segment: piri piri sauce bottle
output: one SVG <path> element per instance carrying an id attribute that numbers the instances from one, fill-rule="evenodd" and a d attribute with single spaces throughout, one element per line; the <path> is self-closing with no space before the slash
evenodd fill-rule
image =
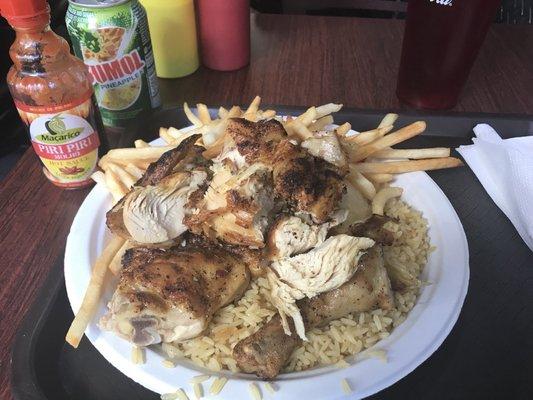
<path id="1" fill-rule="evenodd" d="M 32 145 L 43 165 L 43 170 L 47 178 L 55 185 L 66 188 L 79 188 L 92 184 L 90 177 L 97 165 L 99 148 L 101 152 L 105 146 L 104 132 L 99 113 L 95 105 L 92 84 L 85 65 L 82 61 L 71 55 L 68 43 L 50 29 L 50 8 L 45 0 L 0 0 L 0 12 L 16 32 L 16 39 L 10 49 L 10 56 L 14 64 L 7 74 L 7 83 L 21 118 L 28 128 Z"/>

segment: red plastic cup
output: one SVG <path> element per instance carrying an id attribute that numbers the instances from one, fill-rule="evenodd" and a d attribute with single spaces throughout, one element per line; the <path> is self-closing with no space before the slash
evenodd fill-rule
<path id="1" fill-rule="evenodd" d="M 250 60 L 250 11 L 249 0 L 197 0 L 198 11 L 199 31 L 202 62 L 208 68 L 221 71 L 229 71 L 239 69 L 247 65 Z"/>
<path id="2" fill-rule="evenodd" d="M 409 0 L 397 89 L 397 97 L 403 102 L 417 108 L 436 109 L 448 109 L 454 107 L 490 25 L 502 0 Z"/>

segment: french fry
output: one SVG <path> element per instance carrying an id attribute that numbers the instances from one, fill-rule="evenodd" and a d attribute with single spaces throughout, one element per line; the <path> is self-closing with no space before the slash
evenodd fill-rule
<path id="1" fill-rule="evenodd" d="M 128 240 L 124 240 L 124 243 L 116 253 L 109 264 L 108 268 L 114 275 L 118 275 L 122 267 L 122 258 L 124 254 L 128 249 L 133 247 L 134 245 L 132 241 Z"/>
<path id="2" fill-rule="evenodd" d="M 261 119 L 270 119 L 275 117 L 276 115 L 276 111 L 274 110 L 269 110 L 271 109 L 267 110 L 266 110 L 261 113 Z"/>
<path id="3" fill-rule="evenodd" d="M 175 140 L 175 139 L 169 132 L 170 128 L 168 128 L 160 127 L 159 131 L 159 135 L 166 143 L 170 145 L 174 144 Z M 134 146 L 138 148 L 140 147 Z"/>
<path id="4" fill-rule="evenodd" d="M 335 131 L 338 137 L 339 136 L 345 136 L 351 129 L 351 124 L 347 122 L 338 127 Z"/>
<path id="5" fill-rule="evenodd" d="M 86 329 L 96 310 L 102 290 L 108 266 L 115 255 L 124 244 L 124 239 L 114 236 L 106 246 L 101 254 L 96 261 L 92 270 L 90 281 L 85 293 L 82 303 L 67 333 L 65 341 L 75 348 L 77 348 Z"/>
<path id="6" fill-rule="evenodd" d="M 303 113 L 296 118 L 296 120 L 302 123 L 306 127 L 310 125 L 316 118 L 317 113 L 315 107 L 310 107 Z"/>
<path id="7" fill-rule="evenodd" d="M 143 170 L 132 163 L 128 163 L 124 168 L 130 175 L 137 179 L 139 179 L 143 176 L 144 172 L 144 170 Z"/>
<path id="8" fill-rule="evenodd" d="M 382 137 L 393 129 L 393 125 L 389 125 L 389 126 L 378 128 L 371 130 L 362 132 L 356 135 L 346 136 L 345 135 L 344 140 L 362 146 L 366 145 Z"/>
<path id="9" fill-rule="evenodd" d="M 163 153 L 176 147 L 177 146 L 171 145 L 166 146 L 156 146 L 144 148 L 125 148 L 113 149 L 108 152 L 106 156 L 108 160 L 117 164 L 122 165 L 126 165 L 134 160 L 145 161 L 152 161 L 156 160 L 161 157 Z"/>
<path id="10" fill-rule="evenodd" d="M 318 119 L 323 117 L 329 114 L 331 114 L 339 111 L 343 106 L 342 104 L 337 104 L 329 103 L 324 105 L 316 107 L 316 117 L 314 118 Z"/>
<path id="11" fill-rule="evenodd" d="M 202 156 L 207 159 L 212 159 L 218 156 L 223 149 L 225 144 L 225 137 L 223 136 L 217 139 L 212 145 L 203 152 L 202 151 Z"/>
<path id="12" fill-rule="evenodd" d="M 128 190 L 128 192 L 131 187 L 133 187 L 136 181 L 135 178 L 131 175 L 124 169 L 120 166 L 112 163 L 109 166 L 110 171 L 115 174 L 120 181 Z"/>
<path id="13" fill-rule="evenodd" d="M 378 128 L 382 128 L 387 126 L 391 126 L 394 124 L 398 117 L 398 114 L 390 113 L 388 115 L 387 113 L 378 126 Z"/>
<path id="14" fill-rule="evenodd" d="M 212 121 L 210 116 L 209 111 L 206 105 L 202 103 L 198 103 L 197 106 L 198 117 L 202 123 L 203 125 L 207 125 L 211 123 Z"/>
<path id="15" fill-rule="evenodd" d="M 109 158 L 106 153 L 106 155 L 102 156 L 98 162 L 99 167 L 103 170 L 105 171 L 109 168 L 108 167 L 110 161 Z"/>
<path id="16" fill-rule="evenodd" d="M 150 147 L 150 145 L 148 143 L 141 139 L 138 139 L 134 141 L 134 144 L 135 148 L 141 148 Z M 161 129 L 166 129 L 164 128 L 160 128 L 160 133 L 161 131 Z"/>
<path id="17" fill-rule="evenodd" d="M 377 174 L 365 173 L 364 176 L 375 184 L 383 183 L 387 183 L 393 180 L 394 176 L 391 174 Z"/>
<path id="18" fill-rule="evenodd" d="M 418 121 L 387 135 L 367 145 L 361 147 L 350 153 L 349 156 L 351 162 L 357 162 L 363 160 L 374 153 L 385 148 L 404 141 L 421 133 L 425 130 L 426 126 L 425 121 Z"/>
<path id="19" fill-rule="evenodd" d="M 330 115 L 326 115 L 326 116 L 319 118 L 308 127 L 310 131 L 315 132 L 321 131 L 322 130 L 328 125 L 332 124 L 334 121 L 333 117 Z"/>
<path id="20" fill-rule="evenodd" d="M 117 202 L 125 196 L 128 192 L 127 188 L 123 185 L 121 181 L 111 169 L 108 169 L 105 174 L 105 179 L 106 185 L 112 195 L 115 202 Z"/>
<path id="21" fill-rule="evenodd" d="M 220 108 L 219 106 L 218 114 L 219 118 L 226 118 L 228 114 L 228 110 L 225 108 L 221 106 Z"/>
<path id="22" fill-rule="evenodd" d="M 186 116 L 189 120 L 194 126 L 199 127 L 203 125 L 201 121 L 190 109 L 187 103 L 188 102 L 184 102 L 183 109 L 184 107 L 184 112 Z"/>
<path id="23" fill-rule="evenodd" d="M 394 158 L 417 159 L 435 158 L 448 157 L 450 156 L 450 148 L 439 147 L 441 148 L 410 149 L 384 149 L 372 154 L 373 158 L 383 159 Z"/>
<path id="24" fill-rule="evenodd" d="M 403 188 L 393 187 L 387 187 L 379 190 L 376 194 L 372 201 L 372 214 L 383 215 L 384 211 L 384 207 L 387 201 L 395 197 L 400 197 L 403 192 Z"/>
<path id="25" fill-rule="evenodd" d="M 192 129 L 188 131 L 185 132 L 180 130 L 173 127 L 168 128 L 168 133 L 173 139 L 172 146 L 177 146 L 183 141 L 191 136 L 202 132 L 206 130 L 207 128 L 205 125 L 204 127 L 197 129 Z"/>
<path id="26" fill-rule="evenodd" d="M 242 115 L 242 111 L 240 107 L 238 106 L 233 106 L 228 112 L 227 118 L 236 118 L 241 116 Z"/>
<path id="27" fill-rule="evenodd" d="M 350 172 L 347 176 L 348 182 L 362 194 L 367 200 L 372 200 L 376 194 L 376 190 L 374 184 L 366 178 L 358 171 L 352 168 L 350 164 Z"/>
<path id="28" fill-rule="evenodd" d="M 291 121 L 288 125 L 288 130 L 289 136 L 295 136 L 301 141 L 305 140 L 311 137 L 313 137 L 313 133 L 301 122 L 300 121 L 295 119 Z"/>
<path id="29" fill-rule="evenodd" d="M 252 101 L 247 109 L 244 113 L 244 117 L 249 116 L 255 116 L 259 108 L 260 102 L 261 102 L 261 98 L 260 96 L 256 96 Z"/>
<path id="30" fill-rule="evenodd" d="M 350 165 L 355 170 L 362 173 L 387 174 L 406 173 L 404 172 L 422 171 L 456 167 L 464 165 L 459 159 L 451 157 L 444 157 L 446 158 L 441 158 L 417 160 L 386 162 L 368 162 L 353 164 Z"/>
<path id="31" fill-rule="evenodd" d="M 146 170 L 149 166 L 151 163 L 151 161 L 143 161 L 135 160 L 131 163 L 133 164 L 137 167 L 143 171 L 147 171 Z"/>
<path id="32" fill-rule="evenodd" d="M 98 184 L 102 184 L 100 185 L 106 186 L 105 180 L 105 176 L 104 172 L 100 171 L 96 171 L 91 175 L 91 179 L 97 183 Z"/>

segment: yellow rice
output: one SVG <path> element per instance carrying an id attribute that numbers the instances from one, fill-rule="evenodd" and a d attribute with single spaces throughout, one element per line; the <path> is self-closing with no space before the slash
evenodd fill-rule
<path id="1" fill-rule="evenodd" d="M 414 210 L 401 200 L 390 200 L 384 210 L 387 215 L 397 220 L 399 224 L 390 224 L 395 231 L 396 240 L 393 246 L 383 248 L 387 266 L 393 265 L 401 269 L 402 275 L 411 279 L 412 284 L 400 291 L 394 291 L 396 307 L 390 310 L 377 309 L 369 312 L 348 315 L 321 328 L 315 328 L 307 332 L 308 340 L 293 352 L 283 372 L 299 371 L 314 367 L 339 363 L 339 367 L 346 366 L 341 361 L 347 356 L 356 354 L 370 347 L 390 335 L 391 331 L 405 320 L 408 313 L 414 306 L 419 292 L 420 284 L 419 276 L 427 262 L 427 258 L 431 249 L 427 232 L 427 222 L 418 211 Z M 197 365 L 215 371 L 226 369 L 235 372 L 239 371 L 236 363 L 232 356 L 232 350 L 236 343 L 252 334 L 277 312 L 269 300 L 269 283 L 264 277 L 252 281 L 249 289 L 239 301 L 220 310 L 214 317 L 208 329 L 204 335 L 182 343 L 164 344 L 163 348 L 170 358 L 187 358 Z"/>

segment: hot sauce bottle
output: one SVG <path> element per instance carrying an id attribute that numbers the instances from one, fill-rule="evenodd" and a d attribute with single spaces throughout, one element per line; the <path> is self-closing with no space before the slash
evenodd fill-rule
<path id="1" fill-rule="evenodd" d="M 79 188 L 92 184 L 90 177 L 97 165 L 99 148 L 102 152 L 105 142 L 103 127 L 98 110 L 95 105 L 93 89 L 86 67 L 82 61 L 71 55 L 68 43 L 50 29 L 50 10 L 46 0 L 0 0 L 0 12 L 16 32 L 16 39 L 10 49 L 10 56 L 14 64 L 8 72 L 7 83 L 21 118 L 28 128 L 32 146 L 43 164 L 43 170 L 47 178 L 55 185 L 66 188 Z"/>

